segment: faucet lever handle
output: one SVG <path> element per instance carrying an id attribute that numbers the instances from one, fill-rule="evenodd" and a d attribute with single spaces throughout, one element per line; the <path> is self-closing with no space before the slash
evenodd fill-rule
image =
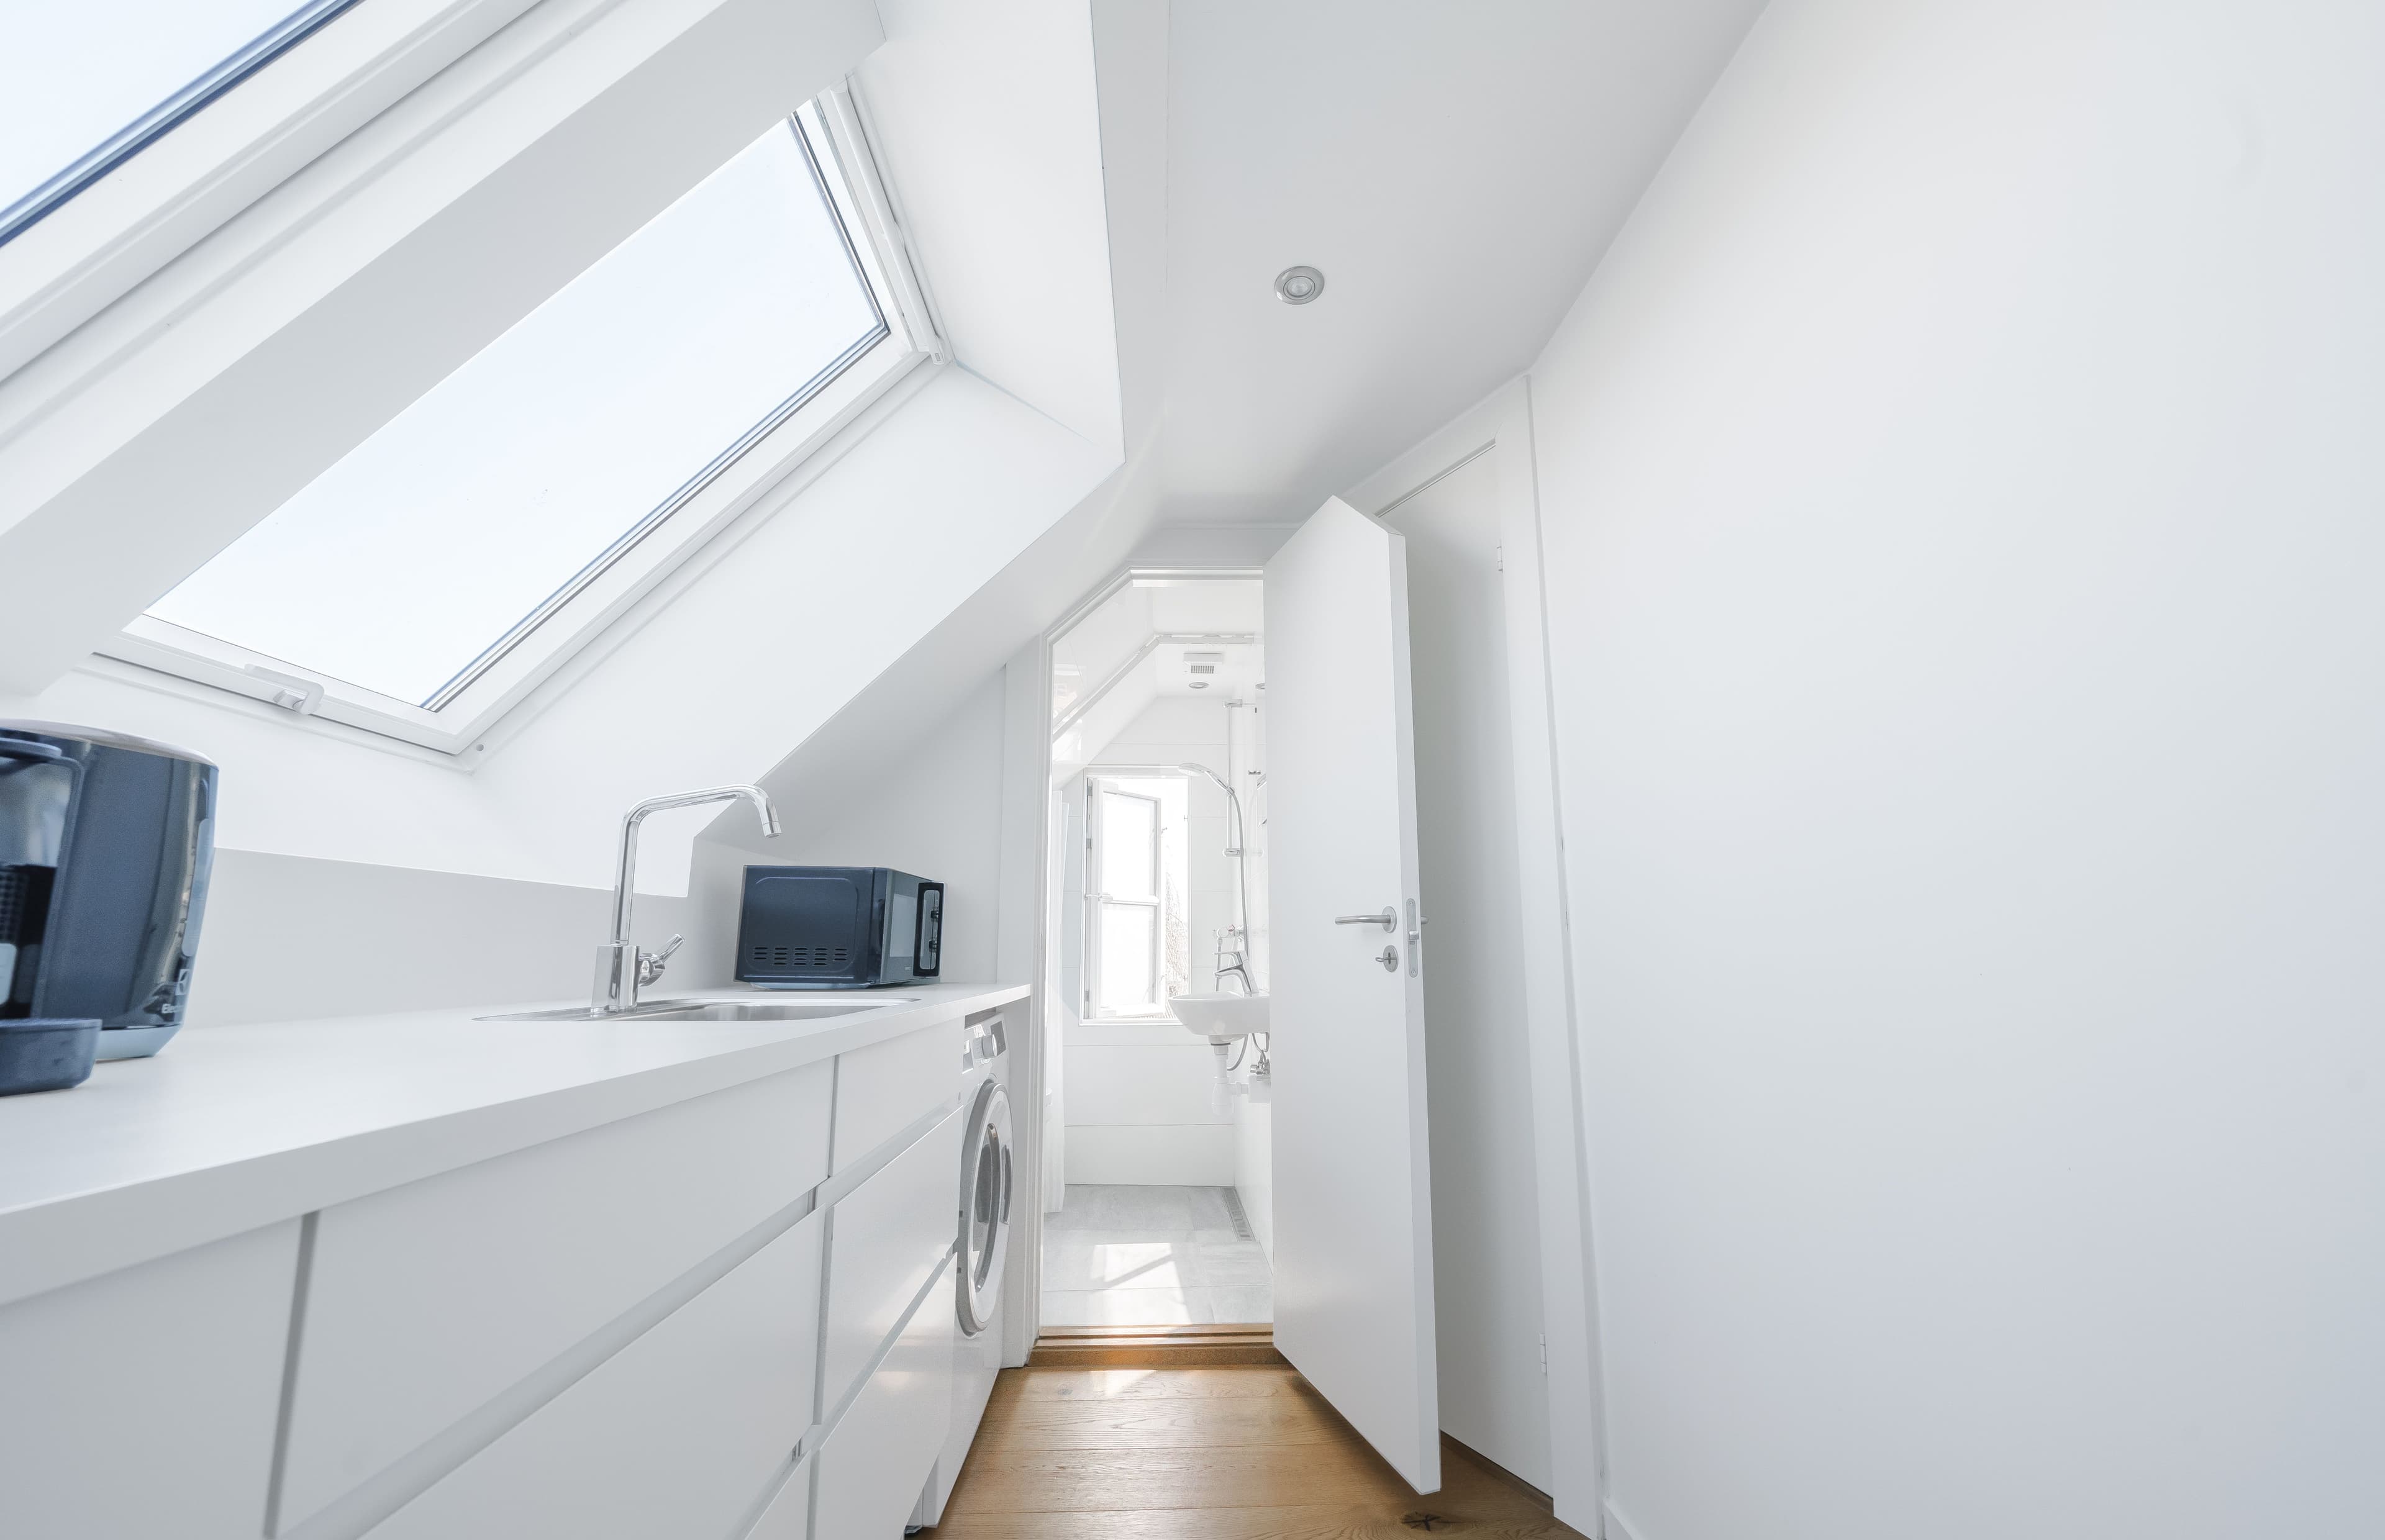
<path id="1" fill-rule="evenodd" d="M 674 934 L 665 944 L 660 951 L 652 953 L 638 951 L 635 974 L 637 984 L 642 987 L 657 982 L 665 972 L 666 962 L 684 942 L 683 935 Z"/>

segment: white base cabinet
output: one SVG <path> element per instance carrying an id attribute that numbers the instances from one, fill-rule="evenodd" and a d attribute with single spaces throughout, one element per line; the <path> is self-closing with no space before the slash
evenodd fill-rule
<path id="1" fill-rule="evenodd" d="M 937 1508 L 957 1463 L 955 1410 L 983 1403 L 976 1359 L 960 1373 L 952 1261 L 959 1214 L 961 1019 L 955 1014 L 865 1047 L 341 1202 L 242 1236 L 0 1307 L 0 1535 L 14 1540 L 895 1540 L 923 1500 Z"/>
<path id="2" fill-rule="evenodd" d="M 734 1536 L 787 1466 L 809 1421 L 821 1230 L 817 1214 L 777 1238 L 370 1532 L 374 1540 L 513 1540 L 531 1535 L 569 1536 L 573 1540 L 661 1540 L 672 1536 Z"/>
<path id="3" fill-rule="evenodd" d="M 808 1540 L 816 1457 L 808 1455 L 798 1463 L 743 1540 Z"/>
<path id="4" fill-rule="evenodd" d="M 943 1447 L 952 1409 L 955 1310 L 950 1262 L 938 1273 L 936 1283 L 833 1429 L 819 1453 L 812 1540 L 898 1540 L 918 1504 Z"/>
<path id="5" fill-rule="evenodd" d="M 837 1203 L 831 1212 L 822 1352 L 822 1413 L 831 1419 L 845 1402 L 932 1275 L 944 1265 L 957 1240 L 962 1126 L 967 1115 L 957 1109 Z M 953 1314 L 957 1303 L 947 1297 L 943 1313 Z"/>
<path id="6" fill-rule="evenodd" d="M 380 1516 L 390 1505 L 359 1486 L 382 1473 L 400 1499 L 420 1486 L 399 1463 L 479 1409 L 642 1305 L 785 1208 L 826 1176 L 833 1066 L 824 1062 L 714 1093 L 323 1211 L 318 1217 L 308 1298 L 293 1382 L 280 1517 L 283 1533 L 318 1514 Z"/>
<path id="7" fill-rule="evenodd" d="M 0 1533 L 12 1540 L 251 1540 L 263 1532 L 301 1226 L 295 1219 L 0 1308 Z"/>

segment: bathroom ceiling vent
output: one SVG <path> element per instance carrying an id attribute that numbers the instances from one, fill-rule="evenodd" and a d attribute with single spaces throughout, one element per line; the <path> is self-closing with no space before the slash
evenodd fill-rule
<path id="1" fill-rule="evenodd" d="M 1191 665 L 1190 672 L 1195 676 L 1213 675 L 1217 672 L 1215 664 L 1199 664 Z"/>

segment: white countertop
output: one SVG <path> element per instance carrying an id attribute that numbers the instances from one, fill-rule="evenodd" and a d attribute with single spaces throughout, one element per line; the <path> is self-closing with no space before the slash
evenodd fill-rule
<path id="1" fill-rule="evenodd" d="M 486 1022 L 477 1016 L 573 1002 L 500 1003 L 451 1010 L 183 1030 L 157 1057 L 101 1063 L 79 1088 L 0 1098 L 0 1304 L 891 1038 L 935 1021 L 1024 998 L 1027 987 L 939 983 L 848 994 L 716 990 L 669 998 L 870 1002 L 856 1014 L 786 1023 Z"/>

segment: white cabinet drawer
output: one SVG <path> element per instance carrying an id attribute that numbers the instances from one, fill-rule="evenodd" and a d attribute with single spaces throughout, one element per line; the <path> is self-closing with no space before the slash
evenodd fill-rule
<path id="1" fill-rule="evenodd" d="M 832 1070 L 825 1062 L 729 1089 L 323 1211 L 318 1217 L 291 1409 L 280 1518 L 283 1531 L 301 1523 L 668 1285 L 803 1195 L 825 1176 Z"/>
<path id="2" fill-rule="evenodd" d="M 808 1421 L 821 1223 L 816 1214 L 767 1246 L 371 1531 L 369 1540 L 518 1540 L 531 1535 L 579 1540 L 643 1540 L 736 1534 L 784 1468 Z"/>
<path id="3" fill-rule="evenodd" d="M 915 1510 L 943 1445 L 951 1412 L 955 1322 L 949 1263 L 884 1360 L 830 1434 L 818 1454 L 813 1540 L 895 1540 Z"/>
<path id="4" fill-rule="evenodd" d="M 956 1093 L 960 1066 L 963 1022 L 957 1017 L 839 1057 L 833 1169 L 843 1171 Z"/>
<path id="5" fill-rule="evenodd" d="M 254 1540 L 264 1529 L 281 1377 L 296 1274 L 300 1225 L 295 1219 L 0 1307 L 0 1532 L 14 1540 Z"/>
<path id="6" fill-rule="evenodd" d="M 815 1456 L 805 1457 L 743 1540 L 808 1540 Z"/>
<path id="7" fill-rule="evenodd" d="M 921 1288 L 948 1254 L 957 1236 L 961 1126 L 967 1112 L 957 1109 L 836 1204 L 830 1212 L 827 1291 L 821 1348 L 823 1417 L 831 1417 L 893 1332 Z M 951 1314 L 950 1301 L 936 1308 Z"/>

